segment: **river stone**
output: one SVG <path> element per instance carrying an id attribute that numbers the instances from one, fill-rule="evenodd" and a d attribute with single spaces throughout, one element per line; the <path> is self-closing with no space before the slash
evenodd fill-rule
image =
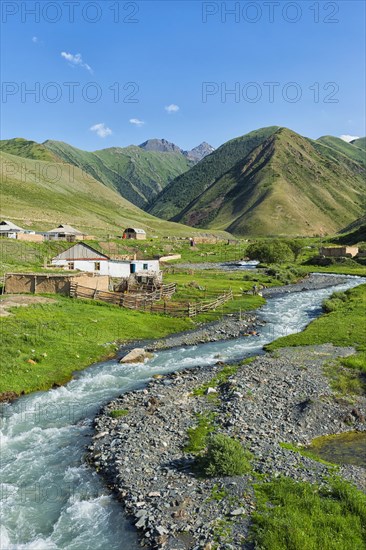
<path id="1" fill-rule="evenodd" d="M 100 439 L 110 434 L 109 433 L 108 431 L 104 431 L 102 432 L 101 432 L 94 436 L 93 439 L 98 440 L 96 439 Z"/>
<path id="2" fill-rule="evenodd" d="M 246 512 L 245 508 L 241 507 L 233 510 L 230 515 L 233 516 L 237 516 L 246 514 Z"/>
<path id="3" fill-rule="evenodd" d="M 154 356 L 150 352 L 146 352 L 145 349 L 141 348 L 135 348 L 121 359 L 119 362 L 123 364 L 126 363 L 139 363 L 144 362 L 145 359 L 148 359 L 153 357 Z"/>
<path id="4" fill-rule="evenodd" d="M 144 527 L 146 522 L 147 518 L 146 516 L 142 516 L 135 524 L 135 527 L 139 529 Z"/>

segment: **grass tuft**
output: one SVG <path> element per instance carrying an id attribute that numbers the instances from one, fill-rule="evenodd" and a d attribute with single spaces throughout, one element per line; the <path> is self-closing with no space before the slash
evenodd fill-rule
<path id="1" fill-rule="evenodd" d="M 114 410 L 109 412 L 109 416 L 115 419 L 118 418 L 123 417 L 129 414 L 129 411 L 126 409 L 122 409 L 118 410 Z"/>
<path id="2" fill-rule="evenodd" d="M 325 550 L 360 550 L 366 548 L 366 496 L 348 483 L 338 478 L 331 479 L 328 486 L 322 487 L 303 482 L 296 482 L 286 477 L 267 483 L 257 484 L 255 488 L 258 503 L 257 512 L 253 515 L 252 534 L 256 548 L 263 550 L 316 550 L 321 548 Z"/>

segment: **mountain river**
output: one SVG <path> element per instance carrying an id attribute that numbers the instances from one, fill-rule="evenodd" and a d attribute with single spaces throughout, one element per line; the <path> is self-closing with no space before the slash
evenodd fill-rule
<path id="1" fill-rule="evenodd" d="M 321 302 L 336 290 L 345 290 L 363 283 L 366 279 L 349 276 L 344 284 L 325 289 L 284 295 L 270 299 L 259 313 L 267 323 L 262 327 L 260 336 L 256 336 L 161 351 L 145 364 L 121 366 L 115 359 L 94 365 L 76 374 L 74 379 L 65 386 L 25 396 L 13 403 L 1 406 L 0 427 L 1 461 L 0 466 L 0 550 L 38 549 L 97 550 L 135 550 L 139 548 L 136 532 L 125 517 L 121 506 L 110 493 L 94 470 L 83 462 L 84 451 L 93 434 L 93 418 L 101 406 L 122 393 L 143 387 L 153 375 L 191 367 L 214 364 L 219 353 L 222 361 L 239 359 L 261 352 L 263 345 L 281 336 L 300 331 L 321 313 Z"/>

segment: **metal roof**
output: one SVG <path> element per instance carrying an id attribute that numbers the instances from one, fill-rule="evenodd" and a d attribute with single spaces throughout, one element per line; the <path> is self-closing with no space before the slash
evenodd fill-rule
<path id="1" fill-rule="evenodd" d="M 103 259 L 104 260 L 109 260 L 109 257 L 96 249 L 82 242 L 78 242 L 52 259 L 53 261 L 58 260 L 74 261 L 77 260 L 90 260 L 95 261 Z"/>
<path id="2" fill-rule="evenodd" d="M 129 228 L 125 229 L 125 232 L 132 232 L 132 231 L 139 234 L 146 234 L 146 233 L 143 229 L 137 228 Z"/>
<path id="3" fill-rule="evenodd" d="M 15 224 L 10 221 L 6 220 L 4 220 L 0 222 L 0 230 L 1 232 L 16 231 L 26 231 L 22 228 L 21 228 Z"/>
<path id="4" fill-rule="evenodd" d="M 56 234 L 60 233 L 67 234 L 79 235 L 83 235 L 84 234 L 80 231 L 67 224 L 62 224 L 55 228 L 46 232 L 48 234 Z"/>

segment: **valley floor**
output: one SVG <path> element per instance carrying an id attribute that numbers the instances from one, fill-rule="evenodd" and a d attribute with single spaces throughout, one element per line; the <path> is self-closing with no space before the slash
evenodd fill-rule
<path id="1" fill-rule="evenodd" d="M 237 298 L 225 305 L 224 309 L 197 317 L 195 321 L 187 318 L 176 318 L 123 309 L 96 301 L 88 300 L 75 300 L 61 296 L 5 295 L 0 298 L 2 346 L 2 375 L 0 383 L 0 401 L 15 398 L 21 394 L 50 388 L 68 382 L 75 371 L 84 369 L 93 363 L 114 356 L 123 343 L 149 339 L 149 347 L 157 348 L 187 345 L 236 337 L 254 329 L 255 318 L 252 311 L 266 303 L 262 297 L 242 293 L 243 289 L 252 289 L 253 280 L 245 281 L 240 273 L 227 272 L 223 278 L 222 273 L 214 271 L 208 275 L 203 272 L 190 275 L 182 271 L 170 276 L 172 280 L 178 280 L 181 290 L 177 292 L 178 299 L 195 300 L 204 293 L 195 287 L 204 283 L 209 290 L 219 293 L 223 288 L 233 288 Z M 336 277 L 321 277 L 306 278 L 306 283 L 300 283 L 297 289 L 326 288 L 344 280 Z M 275 285 L 276 279 L 253 273 L 254 280 L 265 281 L 267 285 Z M 293 287 L 285 285 L 283 292 Z M 167 341 L 162 339 L 173 334 Z M 267 288 L 265 292 L 270 294 L 271 290 Z M 16 307 L 20 305 L 29 307 Z"/>
<path id="2" fill-rule="evenodd" d="M 248 536 L 252 515 L 258 510 L 253 485 L 281 476 L 300 481 L 320 483 L 335 472 L 334 466 L 316 461 L 293 450 L 280 447 L 281 442 L 306 445 L 315 437 L 352 430 L 366 430 L 366 397 L 359 397 L 351 403 L 337 400 L 322 370 L 326 362 L 354 353 L 353 349 L 322 345 L 295 349 L 287 348 L 278 353 L 258 357 L 255 361 L 241 366 L 222 384 L 215 388 L 216 393 L 195 395 L 197 388 L 214 387 L 213 377 L 218 375 L 222 367 L 203 368 L 175 373 L 151 382 L 146 390 L 128 393 L 110 403 L 96 419 L 96 434 L 88 458 L 113 486 L 140 532 L 143 542 L 150 548 L 182 549 L 205 548 L 250 548 Z M 193 466 L 195 455 L 184 450 L 190 430 L 197 428 L 202 419 L 207 419 L 212 431 L 233 437 L 251 451 L 253 470 L 244 476 L 207 478 L 197 475 Z M 366 491 L 366 469 L 354 466 L 343 466 L 336 472 Z M 121 418 L 113 417 L 113 411 L 125 411 Z M 350 413 L 356 409 L 360 411 L 358 419 Z M 333 545 L 329 548 L 352 548 Z"/>
<path id="3" fill-rule="evenodd" d="M 331 464 L 302 449 L 316 437 L 355 431 L 366 433 L 366 399 L 363 357 L 366 342 L 362 324 L 366 284 L 337 295 L 327 301 L 328 313 L 315 320 L 304 332 L 279 339 L 268 346 L 273 351 L 233 366 L 218 365 L 177 372 L 154 380 L 145 389 L 125 394 L 104 407 L 95 420 L 96 433 L 87 458 L 114 488 L 141 535 L 142 542 L 149 548 L 182 549 L 253 549 L 256 542 L 264 550 L 307 550 L 324 546 L 330 550 L 352 550 L 366 547 L 366 472 L 362 449 L 357 466 Z M 212 434 L 223 434 L 238 442 L 251 452 L 250 467 L 244 476 L 218 475 L 211 477 L 200 467 Z"/>

